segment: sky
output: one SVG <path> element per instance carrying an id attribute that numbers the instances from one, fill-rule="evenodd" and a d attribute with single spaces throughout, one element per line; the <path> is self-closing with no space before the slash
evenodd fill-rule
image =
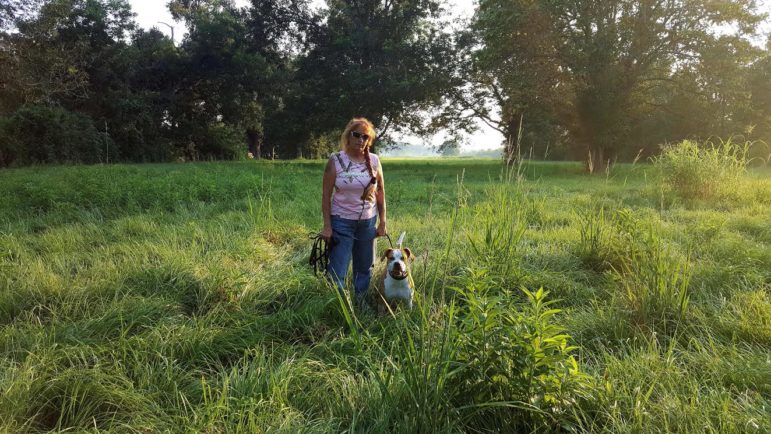
<path id="1" fill-rule="evenodd" d="M 158 22 L 163 22 L 174 26 L 174 40 L 179 43 L 186 31 L 183 22 L 174 22 L 166 6 L 167 1 L 157 0 L 128 0 L 136 16 L 136 23 L 146 29 L 156 27 L 163 32 L 170 35 L 170 28 Z M 500 148 L 503 137 L 500 133 L 480 123 L 480 130 L 468 137 L 468 143 L 462 146 L 462 150 L 473 151 L 487 149 Z M 474 9 L 472 0 L 448 0 L 450 10 L 456 15 L 462 17 L 471 17 Z M 416 145 L 424 143 L 417 137 L 407 135 L 396 138 L 400 141 Z M 441 144 L 444 138 L 444 134 L 439 134 L 431 140 L 433 146 Z M 325 4 L 323 0 L 315 0 L 311 3 L 316 7 L 321 7 Z M 246 6 L 250 2 L 246 0 L 236 0 L 237 6 Z M 345 119 L 340 125 L 346 124 Z"/>

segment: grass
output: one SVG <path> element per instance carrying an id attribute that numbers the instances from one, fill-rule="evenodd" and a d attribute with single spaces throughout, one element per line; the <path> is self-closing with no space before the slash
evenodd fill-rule
<path id="1" fill-rule="evenodd" d="M 322 161 L 311 161 L 28 168 L 0 172 L 0 329 L 0 431 L 377 432 L 603 431 L 608 432 L 771 432 L 771 331 L 771 171 L 759 167 L 733 180 L 733 194 L 684 197 L 670 190 L 653 165 L 618 166 L 607 176 L 586 176 L 580 163 L 529 163 L 514 181 L 492 160 L 384 160 L 391 233 L 407 232 L 406 242 L 417 256 L 412 273 L 419 291 L 416 310 L 380 318 L 358 315 L 307 267 L 308 234 L 318 230 Z"/>
<path id="2" fill-rule="evenodd" d="M 731 196 L 735 189 L 740 183 L 741 177 L 745 172 L 749 159 L 750 149 L 754 143 L 748 142 L 742 144 L 734 143 L 731 138 L 727 140 L 718 139 L 719 144 L 709 140 L 701 144 L 688 140 L 666 147 L 660 156 L 656 157 L 654 161 L 661 171 L 666 187 L 686 199 L 700 198 L 707 199 L 720 195 Z"/>

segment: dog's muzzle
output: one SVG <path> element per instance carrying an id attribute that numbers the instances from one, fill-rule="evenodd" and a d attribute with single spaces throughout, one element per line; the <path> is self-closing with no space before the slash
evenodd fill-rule
<path id="1" fill-rule="evenodd" d="M 389 274 L 393 279 L 398 280 L 402 280 L 406 278 L 407 278 L 407 272 L 406 267 L 402 267 L 397 263 L 395 263 L 392 269 L 389 273 Z"/>

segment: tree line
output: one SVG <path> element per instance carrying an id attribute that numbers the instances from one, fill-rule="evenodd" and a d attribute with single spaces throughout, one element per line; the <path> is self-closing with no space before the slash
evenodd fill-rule
<path id="1" fill-rule="evenodd" d="M 593 171 L 616 159 L 629 160 L 657 152 L 659 144 L 685 139 L 740 135 L 747 140 L 771 140 L 771 39 L 759 33 L 766 17 L 755 0 L 716 2 L 709 0 L 479 0 L 471 20 L 456 20 L 442 0 L 327 0 L 325 8 L 313 8 L 309 0 L 252 0 L 246 8 L 227 0 L 172 0 L 167 5 L 179 28 L 184 25 L 189 32 L 177 43 L 156 29 L 139 29 L 127 0 L 9 0 L 0 7 L 0 166 L 70 162 L 92 163 L 141 162 L 235 158 L 246 153 L 247 145 L 256 157 L 320 157 L 335 148 L 341 126 L 352 116 L 366 116 L 378 126 L 378 146 L 392 146 L 395 132 L 426 136 L 442 131 L 451 132 L 445 146 L 456 146 L 481 120 L 504 135 L 504 157 L 510 162 L 527 153 L 539 158 L 584 159 Z"/>

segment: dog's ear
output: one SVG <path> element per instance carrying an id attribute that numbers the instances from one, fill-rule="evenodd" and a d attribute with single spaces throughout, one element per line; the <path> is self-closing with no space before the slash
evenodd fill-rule
<path id="1" fill-rule="evenodd" d="M 394 250 L 390 248 L 383 253 L 383 254 L 382 258 L 384 259 L 388 258 L 389 254 Z"/>
<path id="2" fill-rule="evenodd" d="M 408 259 L 413 260 L 414 258 L 410 249 L 408 248 L 404 248 L 402 249 Z"/>

